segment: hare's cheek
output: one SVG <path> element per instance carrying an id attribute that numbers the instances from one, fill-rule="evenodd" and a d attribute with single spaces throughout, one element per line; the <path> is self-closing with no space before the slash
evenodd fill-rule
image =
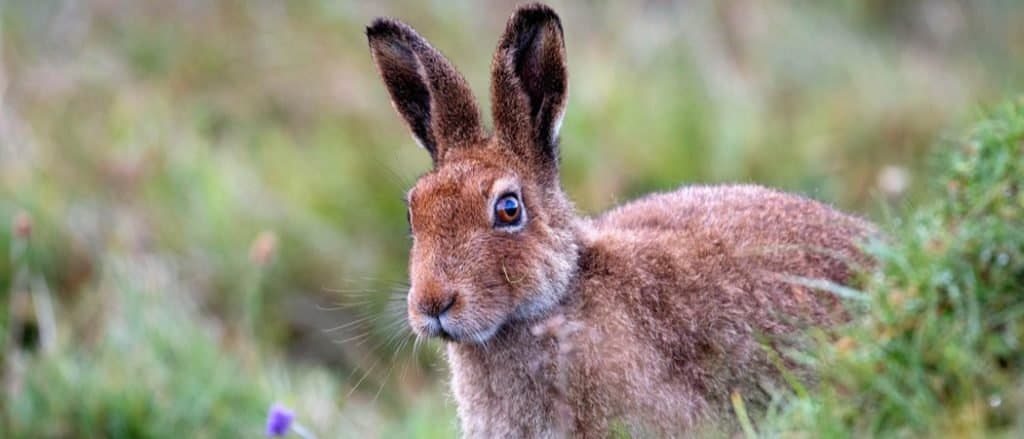
<path id="1" fill-rule="evenodd" d="M 535 287 L 537 268 L 536 257 L 532 256 L 529 248 L 524 248 L 520 246 L 510 246 L 508 251 L 498 260 L 492 272 L 497 273 L 497 280 L 511 293 L 517 297 L 521 297 Z"/>

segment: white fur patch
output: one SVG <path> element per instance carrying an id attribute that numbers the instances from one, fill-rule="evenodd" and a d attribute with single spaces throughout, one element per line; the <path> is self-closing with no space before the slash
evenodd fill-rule
<path id="1" fill-rule="evenodd" d="M 421 148 L 425 150 L 427 150 L 427 149 L 421 139 L 416 136 L 417 135 L 413 135 L 411 136 L 417 145 Z"/>
<path id="2" fill-rule="evenodd" d="M 566 293 L 577 263 L 575 248 L 567 252 L 550 249 L 539 257 L 545 262 L 537 266 L 536 278 L 540 280 L 540 284 L 535 292 L 528 300 L 517 307 L 512 316 L 512 320 L 524 320 L 536 317 L 545 313 L 556 306 Z M 567 254 L 572 256 L 566 257 Z"/>
<path id="3" fill-rule="evenodd" d="M 553 126 L 550 140 L 553 144 L 558 138 L 566 112 L 567 103 L 562 108 Z"/>

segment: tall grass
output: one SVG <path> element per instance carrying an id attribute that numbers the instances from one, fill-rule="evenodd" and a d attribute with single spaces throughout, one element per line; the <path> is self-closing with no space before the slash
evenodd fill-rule
<path id="1" fill-rule="evenodd" d="M 779 433 L 805 432 L 814 437 L 908 436 L 920 437 L 1020 437 L 1024 429 L 1024 281 L 1024 98 L 999 108 L 959 137 L 943 143 L 934 164 L 934 197 L 903 220 L 893 220 L 897 224 L 890 239 L 871 248 L 881 265 L 869 280 L 866 292 L 870 300 L 862 316 L 830 336 L 811 357 L 811 363 L 824 378 L 815 391 L 793 398 L 775 421 Z"/>

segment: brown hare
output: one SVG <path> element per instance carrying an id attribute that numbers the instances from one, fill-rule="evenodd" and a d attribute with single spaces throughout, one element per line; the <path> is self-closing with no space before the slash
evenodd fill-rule
<path id="1" fill-rule="evenodd" d="M 793 279 L 809 278 L 847 284 L 864 258 L 856 243 L 873 231 L 871 224 L 806 198 L 752 185 L 684 187 L 673 192 L 650 195 L 593 218 L 579 217 L 559 184 L 558 132 L 567 101 L 567 68 L 562 26 L 556 13 L 543 4 L 520 6 L 509 20 L 492 62 L 492 134 L 486 130 L 467 82 L 448 60 L 410 27 L 394 19 L 377 18 L 366 30 L 371 52 L 394 105 L 419 144 L 430 153 L 435 166 L 406 194 L 413 240 L 409 269 L 408 320 L 417 335 L 444 338 L 463 435 L 471 437 L 603 437 L 616 427 L 641 435 L 692 435 L 709 425 L 731 425 L 730 395 L 735 391 L 750 404 L 766 404 L 771 388 L 784 385 L 771 347 L 806 326 L 834 323 L 844 317 L 838 298 Z"/>

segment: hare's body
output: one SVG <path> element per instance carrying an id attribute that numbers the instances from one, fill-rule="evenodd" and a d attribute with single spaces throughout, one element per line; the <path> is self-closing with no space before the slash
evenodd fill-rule
<path id="1" fill-rule="evenodd" d="M 752 407 L 760 407 L 782 378 L 770 349 L 790 342 L 802 327 L 832 323 L 843 315 L 836 296 L 806 288 L 808 278 L 846 284 L 862 256 L 855 244 L 872 230 L 868 224 L 811 200 L 754 186 L 690 187 L 641 199 L 593 219 L 578 217 L 558 183 L 558 130 L 567 98 L 567 76 L 561 24 L 556 14 L 544 5 L 521 6 L 509 21 L 492 64 L 493 135 L 485 131 L 468 84 L 449 62 L 410 27 L 394 20 L 378 19 L 367 30 L 371 51 L 394 104 L 417 140 L 432 156 L 436 168 L 419 179 L 407 196 L 413 241 L 410 257 L 409 323 L 418 334 L 446 339 L 453 384 L 464 432 L 471 437 L 548 437 L 569 434 L 602 437 L 617 423 L 634 432 L 667 435 L 686 434 L 731 417 L 730 396 L 734 391 Z"/>
<path id="2" fill-rule="evenodd" d="M 661 436 L 717 423 L 719 416 L 731 416 L 729 395 L 736 390 L 750 406 L 765 403 L 767 389 L 784 385 L 759 336 L 778 337 L 804 325 L 828 323 L 842 314 L 834 296 L 795 285 L 787 276 L 823 279 L 845 284 L 851 275 L 849 259 L 861 259 L 853 241 L 869 230 L 869 225 L 813 201 L 754 186 L 685 187 L 675 192 L 651 196 L 620 207 L 592 221 L 580 219 L 577 229 L 581 253 L 569 292 L 551 313 L 559 325 L 540 335 L 530 322 L 508 325 L 485 344 L 449 344 L 448 354 L 465 432 L 472 437 L 522 437 L 559 436 L 568 432 L 605 437 L 610 422 L 619 421 L 624 427 Z"/>

